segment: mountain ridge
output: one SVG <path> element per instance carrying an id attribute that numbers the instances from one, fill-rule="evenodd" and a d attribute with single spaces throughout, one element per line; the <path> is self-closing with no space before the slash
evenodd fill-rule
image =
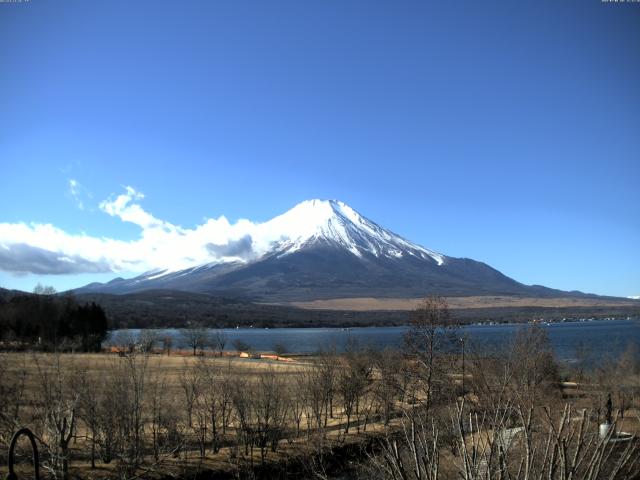
<path id="1" fill-rule="evenodd" d="M 164 289 L 249 298 L 253 301 L 300 301 L 322 299 L 360 297 L 405 298 L 435 294 L 446 296 L 490 295 L 553 296 L 586 296 L 581 292 L 567 292 L 540 286 L 526 286 L 486 264 L 472 259 L 451 257 L 414 243 L 379 225 L 339 200 L 315 200 L 303 201 L 286 212 L 256 226 L 253 236 L 244 237 L 244 251 L 219 244 L 216 249 L 231 254 L 222 261 L 207 263 L 179 270 L 154 270 L 130 279 L 115 279 L 103 284 L 95 283 L 73 290 L 77 293 L 103 293 L 124 294 L 156 289 Z"/>

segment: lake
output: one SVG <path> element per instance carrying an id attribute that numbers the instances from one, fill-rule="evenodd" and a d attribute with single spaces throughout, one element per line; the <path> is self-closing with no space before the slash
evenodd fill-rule
<path id="1" fill-rule="evenodd" d="M 344 350 L 349 341 L 356 341 L 358 345 L 379 349 L 401 347 L 408 327 L 369 327 L 348 329 L 332 328 L 284 328 L 262 329 L 251 328 L 223 329 L 227 339 L 225 350 L 234 350 L 233 344 L 234 340 L 241 340 L 257 351 L 271 351 L 277 343 L 285 346 L 288 352 L 297 353 L 313 353 L 334 347 L 338 351 Z M 564 361 L 573 361 L 576 357 L 576 351 L 581 347 L 586 347 L 594 360 L 620 355 L 631 343 L 640 346 L 640 319 L 630 320 L 600 320 L 577 322 L 554 323 L 541 326 L 548 333 L 557 357 Z M 500 324 L 498 325 L 471 325 L 459 328 L 455 335 L 466 336 L 469 347 L 474 346 L 490 345 L 498 347 L 506 345 L 518 330 L 526 326 L 522 324 Z M 161 338 L 169 336 L 173 341 L 173 348 L 187 348 L 180 329 L 157 329 L 151 330 Z M 115 344 L 124 335 L 139 336 L 142 330 L 114 330 L 105 341 L 105 345 Z"/>

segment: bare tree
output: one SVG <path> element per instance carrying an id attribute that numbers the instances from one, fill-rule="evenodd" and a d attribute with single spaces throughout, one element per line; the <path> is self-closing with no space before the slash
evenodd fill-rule
<path id="1" fill-rule="evenodd" d="M 295 380 L 289 383 L 289 392 L 288 390 L 290 406 L 289 410 L 293 421 L 294 421 L 296 429 L 296 438 L 300 438 L 300 428 L 305 409 L 306 387 L 303 375 L 296 375 Z"/>
<path id="2" fill-rule="evenodd" d="M 123 355 L 126 353 L 134 353 L 136 346 L 136 339 L 134 334 L 129 330 L 120 330 L 114 336 L 111 340 L 111 344 L 115 347 L 120 354 Z"/>
<path id="3" fill-rule="evenodd" d="M 70 451 L 69 446 L 75 432 L 79 397 L 77 389 L 73 388 L 73 381 L 69 376 L 70 369 L 62 367 L 60 353 L 43 358 L 34 355 L 33 359 L 37 367 L 41 401 L 36 404 L 39 418 L 42 423 L 42 430 L 47 440 L 45 444 L 48 458 L 43 465 L 54 478 L 61 478 L 65 480 L 69 479 L 69 459 Z"/>
<path id="4" fill-rule="evenodd" d="M 76 380 L 75 384 L 78 390 L 79 406 L 79 410 L 78 418 L 82 420 L 86 427 L 90 442 L 91 468 L 95 470 L 96 448 L 98 444 L 99 430 L 100 381 L 92 375 L 85 369 L 78 369 L 75 376 Z"/>
<path id="5" fill-rule="evenodd" d="M 527 407 L 556 404 L 560 394 L 560 378 L 557 365 L 548 336 L 541 328 L 534 326 L 520 329 L 508 344 L 492 348 L 473 345 L 468 356 L 471 381 L 476 400 L 476 408 L 493 413 L 503 408 L 506 403 L 517 404 Z"/>
<path id="6" fill-rule="evenodd" d="M 427 413 L 435 400 L 442 396 L 446 371 L 443 355 L 455 341 L 455 337 L 451 335 L 451 328 L 456 325 L 449 312 L 448 305 L 444 298 L 436 296 L 425 297 L 410 316 L 410 328 L 405 337 L 405 343 L 416 362 L 417 385 L 422 391 L 420 398 L 414 398 L 413 401 L 420 401 Z"/>
<path id="7" fill-rule="evenodd" d="M 219 401 L 219 406 L 221 417 L 222 434 L 226 435 L 228 426 L 230 422 L 230 418 L 232 414 L 232 384 L 235 377 L 236 376 L 233 369 L 233 360 L 229 357 L 226 368 L 220 369 L 220 387 L 219 392 L 220 396 Z"/>
<path id="8" fill-rule="evenodd" d="M 367 352 L 352 350 L 346 352 L 344 365 L 342 366 L 338 380 L 338 390 L 340 394 L 345 415 L 346 415 L 345 434 L 349 432 L 351 420 L 354 415 L 359 416 L 360 414 L 362 400 L 365 394 L 365 391 L 369 383 L 372 370 L 372 365 L 370 356 Z"/>
<path id="9" fill-rule="evenodd" d="M 165 375 L 159 374 L 155 374 L 149 377 L 148 385 L 147 408 L 149 412 L 153 454 L 155 462 L 160 461 L 162 438 L 163 433 L 164 415 L 167 408 L 165 397 L 166 381 Z"/>
<path id="10" fill-rule="evenodd" d="M 57 292 L 55 288 L 51 286 L 45 286 L 38 282 L 34 288 L 33 293 L 40 295 L 55 295 Z"/>
<path id="11" fill-rule="evenodd" d="M 102 390 L 97 399 L 97 431 L 96 444 L 99 449 L 100 457 L 104 463 L 109 464 L 119 452 L 120 438 L 118 433 L 120 420 L 119 416 L 119 412 L 122 396 L 119 390 L 122 388 L 121 379 L 117 376 L 118 372 L 114 369 L 112 365 L 101 379 Z"/>
<path id="12" fill-rule="evenodd" d="M 167 355 L 168 357 L 171 353 L 172 346 L 173 344 L 173 339 L 171 336 L 167 335 L 167 336 L 163 337 L 162 342 L 163 350 Z"/>
<path id="13" fill-rule="evenodd" d="M 396 403 L 399 399 L 403 386 L 401 382 L 401 374 L 404 360 L 397 350 L 386 349 L 376 357 L 375 364 L 379 377 L 374 386 L 373 393 L 382 412 L 383 423 L 387 426 L 394 412 Z"/>
<path id="14" fill-rule="evenodd" d="M 253 459 L 254 433 L 254 415 L 255 415 L 253 402 L 254 396 L 253 386 L 243 379 L 237 377 L 233 377 L 231 385 L 231 396 L 233 407 L 234 417 L 234 421 L 238 446 L 243 445 L 245 455 L 249 455 L 252 463 Z"/>
<path id="15" fill-rule="evenodd" d="M 558 416 L 548 410 L 537 413 L 534 409 L 506 403 L 491 414 L 480 414 L 466 408 L 465 400 L 458 401 L 452 414 L 457 446 L 454 462 L 445 474 L 441 460 L 442 444 L 440 433 L 436 424 L 427 418 L 411 417 L 404 423 L 400 435 L 388 436 L 382 443 L 381 457 L 371 457 L 378 478 L 434 480 L 440 478 L 459 478 L 465 480 L 569 480 L 578 479 L 593 480 L 603 478 L 614 480 L 636 478 L 640 473 L 639 442 L 634 438 L 622 444 L 613 441 L 613 428 L 603 436 L 598 434 L 598 425 L 589 420 L 590 416 L 586 410 L 577 413 L 567 404 Z"/>
<path id="16" fill-rule="evenodd" d="M 225 409 L 228 405 L 226 401 L 228 394 L 227 386 L 225 385 L 224 376 L 217 364 L 207 360 L 203 360 L 199 366 L 201 373 L 201 389 L 202 393 L 201 398 L 203 409 L 206 413 L 211 430 L 211 448 L 214 453 L 218 453 L 220 446 L 220 431 L 223 429 Z"/>
<path id="17" fill-rule="evenodd" d="M 321 351 L 316 365 L 318 376 L 319 386 L 321 390 L 325 407 L 324 418 L 325 428 L 329 418 L 333 418 L 334 410 L 334 398 L 336 391 L 337 377 L 337 373 L 340 366 L 337 355 L 334 349 Z"/>
<path id="18" fill-rule="evenodd" d="M 187 424 L 189 428 L 193 428 L 193 414 L 195 405 L 200 394 L 201 380 L 201 369 L 192 367 L 185 358 L 184 365 L 179 376 L 179 383 L 183 394 L 184 406 L 187 416 Z"/>
<path id="19" fill-rule="evenodd" d="M 397 480 L 436 480 L 440 478 L 440 449 L 438 431 L 433 423 L 417 421 L 416 417 L 412 417 L 402 424 L 402 429 L 398 435 L 387 435 L 381 442 L 381 452 L 380 457 L 371 457 L 373 468 L 371 472 L 374 478 L 385 478 Z"/>
<path id="20" fill-rule="evenodd" d="M 550 409 L 546 409 L 542 415 L 537 417 L 534 408 L 515 405 L 509 408 L 505 405 L 504 411 L 510 410 L 516 414 L 516 421 L 510 420 L 508 415 L 482 416 L 468 414 L 468 428 L 458 428 L 458 438 L 460 454 L 459 468 L 461 477 L 465 479 L 485 478 L 490 479 L 540 480 L 544 479 L 563 480 L 577 479 L 594 480 L 600 478 L 618 479 L 632 478 L 640 473 L 638 466 L 638 442 L 634 440 L 622 445 L 612 441 L 615 429 L 611 429 L 603 436 L 598 434 L 598 425 L 589 420 L 589 413 L 584 409 L 576 415 L 570 405 L 565 405 L 559 416 L 553 415 Z M 462 401 L 457 407 L 455 416 L 457 425 L 462 425 L 466 414 Z"/>
<path id="21" fill-rule="evenodd" d="M 327 423 L 327 413 L 329 409 L 329 400 L 328 383 L 326 380 L 326 370 L 324 373 L 321 361 L 317 361 L 302 373 L 302 380 L 304 387 L 307 425 L 307 437 L 309 438 L 310 432 L 313 428 L 324 436 L 324 428 Z"/>
<path id="22" fill-rule="evenodd" d="M 186 345 L 193 349 L 193 355 L 196 356 L 198 351 L 202 351 L 207 343 L 208 335 L 206 329 L 200 328 L 190 328 L 182 330 L 181 334 L 183 340 Z"/>
<path id="23" fill-rule="evenodd" d="M 633 406 L 640 391 L 640 353 L 637 345 L 631 342 L 617 359 L 608 359 L 601 362 L 599 368 L 600 384 L 606 391 L 601 394 L 611 394 L 614 405 L 620 413 L 620 417 L 624 419 L 626 411 Z"/>
<path id="24" fill-rule="evenodd" d="M 544 399 L 559 393 L 559 387 L 560 377 L 557 363 L 555 359 L 553 349 L 547 333 L 541 327 L 534 325 L 527 328 L 520 329 L 516 334 L 509 349 L 510 357 L 509 361 L 512 365 L 514 377 L 513 393 L 517 397 L 518 403 L 524 406 L 531 406 L 542 403 Z"/>
<path id="25" fill-rule="evenodd" d="M 255 414 L 255 425 L 254 429 L 256 441 L 260 450 L 261 458 L 261 462 L 264 466 L 266 450 L 268 446 L 275 452 L 285 427 L 287 409 L 287 405 L 284 395 L 284 386 L 282 382 L 276 374 L 272 367 L 260 375 L 253 398 L 253 410 Z"/>
<path id="26" fill-rule="evenodd" d="M 157 333 L 153 331 L 149 330 L 142 330 L 137 339 L 137 343 L 142 353 L 153 353 L 154 346 L 159 343 L 159 337 Z"/>
<path id="27" fill-rule="evenodd" d="M 145 410 L 147 414 L 147 423 L 145 427 L 146 431 L 150 433 L 153 458 L 153 464 L 144 466 L 147 470 L 153 467 L 161 473 L 163 463 L 168 459 L 178 456 L 185 446 L 185 439 L 183 423 L 179 417 L 180 410 L 176 404 L 182 404 L 180 400 L 166 394 L 169 383 L 165 370 L 155 369 L 147 378 L 147 389 Z"/>
<path id="28" fill-rule="evenodd" d="M 123 475 L 132 476 L 143 461 L 143 447 L 145 420 L 144 410 L 146 402 L 148 373 L 148 355 L 131 354 L 116 359 L 112 365 L 109 397 L 109 401 L 114 403 L 116 416 L 108 418 L 116 423 L 116 453 L 119 460 L 119 468 Z"/>
<path id="29" fill-rule="evenodd" d="M 216 351 L 220 354 L 218 355 L 222 357 L 224 349 L 227 344 L 228 340 L 226 333 L 220 329 L 214 332 L 211 336 L 210 341 L 213 351 Z"/>

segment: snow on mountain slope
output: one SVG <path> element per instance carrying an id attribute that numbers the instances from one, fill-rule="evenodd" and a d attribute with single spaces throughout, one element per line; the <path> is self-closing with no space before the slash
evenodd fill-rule
<path id="1" fill-rule="evenodd" d="M 445 262 L 445 256 L 407 241 L 364 217 L 343 202 L 332 200 L 308 200 L 297 205 L 287 212 L 257 227 L 257 237 L 269 239 L 272 247 L 268 253 L 276 252 L 280 257 L 297 251 L 305 246 L 321 240 L 343 248 L 358 257 L 368 253 L 376 257 L 400 258 L 406 254 L 424 259 L 431 258 L 440 266 Z"/>
<path id="2" fill-rule="evenodd" d="M 251 245 L 242 256 L 231 255 L 197 265 L 174 268 L 158 269 L 145 273 L 132 281 L 136 283 L 177 276 L 222 264 L 232 264 L 236 266 L 252 263 L 273 255 L 281 257 L 318 243 L 329 244 L 344 249 L 357 257 L 370 254 L 376 257 L 399 258 L 410 256 L 423 259 L 431 259 L 441 266 L 445 261 L 445 256 L 410 242 L 369 220 L 344 203 L 336 200 L 315 200 L 303 201 L 288 211 L 266 222 L 246 225 L 247 233 L 244 239 Z"/>

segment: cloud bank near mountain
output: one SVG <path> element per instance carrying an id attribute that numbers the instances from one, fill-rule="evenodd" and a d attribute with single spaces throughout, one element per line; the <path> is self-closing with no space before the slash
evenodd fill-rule
<path id="1" fill-rule="evenodd" d="M 50 224 L 34 223 L 0 223 L 0 269 L 15 274 L 56 274 L 118 272 L 124 271 L 139 272 L 154 270 L 176 270 L 206 263 L 214 263 L 224 261 L 246 261 L 268 249 L 269 239 L 259 238 L 259 225 L 243 219 L 231 224 L 223 215 L 216 219 L 207 219 L 204 223 L 193 228 L 185 228 L 157 218 L 143 208 L 140 203 L 144 198 L 144 194 L 127 185 L 124 193 L 100 202 L 100 211 L 125 222 L 136 224 L 141 230 L 138 238 L 130 241 L 70 233 Z"/>

